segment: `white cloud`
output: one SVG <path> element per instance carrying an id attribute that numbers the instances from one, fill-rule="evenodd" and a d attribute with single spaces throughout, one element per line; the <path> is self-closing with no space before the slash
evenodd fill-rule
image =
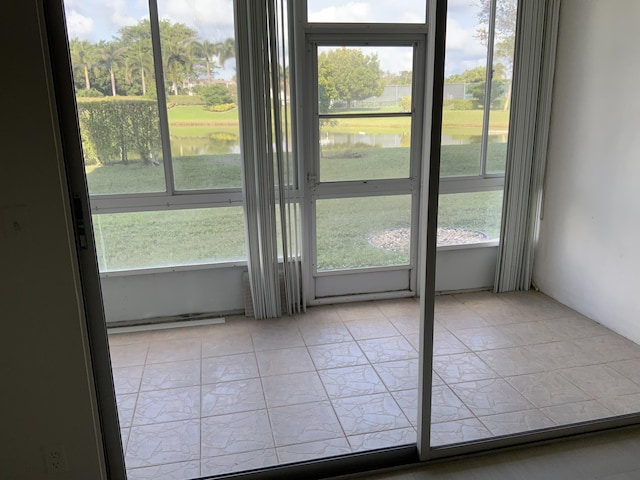
<path id="1" fill-rule="evenodd" d="M 308 16 L 311 22 L 352 22 L 356 23 L 375 22 L 420 23 L 425 22 L 426 3 L 421 0 L 396 0 L 392 2 L 385 0 L 373 0 L 357 2 L 330 0 L 310 0 Z"/>
<path id="2" fill-rule="evenodd" d="M 394 73 L 398 73 L 402 71 L 413 71 L 413 49 L 410 47 L 401 47 L 397 48 L 378 48 L 378 54 L 380 61 L 380 66 L 382 70 Z"/>
<path id="3" fill-rule="evenodd" d="M 472 6 L 477 8 L 478 3 L 479 5 L 479 0 L 448 0 L 448 9 L 450 10 L 459 8 L 468 10 L 468 7 Z"/>
<path id="4" fill-rule="evenodd" d="M 317 11 L 309 10 L 308 17 L 311 22 L 340 22 L 349 21 L 358 23 L 374 21 L 375 19 L 368 3 L 360 2 L 352 2 L 339 6 L 328 6 Z"/>
<path id="5" fill-rule="evenodd" d="M 111 17 L 111 21 L 118 27 L 126 26 L 131 25 L 138 23 L 137 19 L 129 14 L 126 0 L 106 0 L 105 5 L 109 7 L 113 10 Z"/>
<path id="6" fill-rule="evenodd" d="M 87 39 L 93 31 L 94 25 L 93 19 L 82 15 L 75 10 L 71 10 L 66 13 L 66 18 L 68 33 L 70 38 L 78 38 Z"/>
<path id="7" fill-rule="evenodd" d="M 479 55 L 486 51 L 486 49 L 475 36 L 476 35 L 476 31 L 475 27 L 471 28 L 464 28 L 454 19 L 448 19 L 447 23 L 446 40 L 446 46 L 447 50 L 456 50 L 464 52 L 468 55 Z"/>
<path id="8" fill-rule="evenodd" d="M 475 27 L 463 28 L 457 20 L 449 18 L 447 22 L 446 61 L 445 67 L 447 76 L 453 73 L 459 73 L 467 69 L 484 65 L 486 61 L 486 47 L 475 36 L 476 32 Z"/>
<path id="9" fill-rule="evenodd" d="M 233 4 L 233 0 L 167 0 L 160 5 L 160 9 L 159 14 L 161 18 L 183 23 L 197 30 L 203 38 L 216 39 L 222 39 L 233 35 L 234 19 Z"/>

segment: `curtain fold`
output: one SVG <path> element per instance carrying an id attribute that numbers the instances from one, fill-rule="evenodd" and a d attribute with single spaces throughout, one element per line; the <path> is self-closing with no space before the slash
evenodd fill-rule
<path id="1" fill-rule="evenodd" d="M 502 217 L 502 224 L 494 290 L 498 293 L 517 290 L 529 290 L 532 281 L 534 253 L 538 238 L 550 118 L 560 0 L 520 0 L 518 7 L 510 128 L 507 151 L 507 162 Z"/>
<path id="2" fill-rule="evenodd" d="M 243 190 L 245 205 L 246 242 L 248 251 L 248 271 L 254 315 L 258 319 L 279 317 L 284 312 L 294 314 L 304 309 L 300 274 L 299 205 L 294 147 L 291 143 L 289 101 L 288 58 L 286 54 L 287 22 L 286 4 L 284 0 L 236 0 L 237 74 L 243 81 L 239 82 L 239 103 L 243 168 Z"/>

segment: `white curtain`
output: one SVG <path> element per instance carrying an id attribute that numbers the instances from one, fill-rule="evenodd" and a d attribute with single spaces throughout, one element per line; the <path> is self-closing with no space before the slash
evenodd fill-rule
<path id="1" fill-rule="evenodd" d="M 287 72 L 291 70 L 286 53 L 287 23 L 286 1 L 282 0 L 235 0 L 236 16 L 237 66 L 243 166 L 243 185 L 249 278 L 255 318 L 270 318 L 282 316 L 283 310 L 291 315 L 304 309 L 300 265 L 300 225 L 295 148 L 291 143 L 289 98 L 291 97 Z"/>
<path id="2" fill-rule="evenodd" d="M 501 233 L 495 284 L 495 292 L 520 290 L 529 290 L 532 281 L 534 251 L 538 238 L 549 128 L 560 0 L 520 0 L 518 6 L 510 130 L 507 151 L 507 160 Z"/>

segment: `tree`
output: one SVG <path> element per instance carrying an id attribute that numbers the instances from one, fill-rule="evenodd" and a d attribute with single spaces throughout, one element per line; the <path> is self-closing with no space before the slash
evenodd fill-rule
<path id="1" fill-rule="evenodd" d="M 153 57 L 150 24 L 148 19 L 143 19 L 136 25 L 121 27 L 120 34 L 121 43 L 126 46 L 127 50 L 125 55 L 130 66 L 133 70 L 138 72 L 139 76 L 142 95 L 145 95 L 147 91 L 147 78 L 152 77 L 153 71 Z"/>
<path id="2" fill-rule="evenodd" d="M 412 76 L 413 76 L 411 71 L 404 70 L 396 73 L 386 72 L 383 75 L 382 80 L 385 85 L 412 85 Z"/>
<path id="3" fill-rule="evenodd" d="M 491 86 L 491 108 L 497 108 L 500 98 L 504 98 L 508 81 L 503 79 L 493 79 Z M 472 95 L 477 104 L 481 109 L 484 105 L 485 101 L 486 87 L 485 89 L 486 82 L 481 82 L 468 85 L 467 92 Z"/>
<path id="4" fill-rule="evenodd" d="M 382 75 L 377 54 L 365 55 L 361 50 L 342 47 L 338 49 L 320 53 L 318 60 L 318 72 L 319 100 L 321 108 L 329 109 L 333 101 L 337 100 L 346 102 L 347 108 L 351 108 L 352 101 L 359 100 L 382 94 L 384 87 L 382 81 Z"/>
<path id="5" fill-rule="evenodd" d="M 474 99 L 476 104 L 471 108 L 484 107 L 486 88 L 486 67 L 480 66 L 465 71 L 459 74 L 455 74 L 451 75 L 445 79 L 445 83 L 450 84 L 459 83 L 463 83 L 467 85 L 466 90 Z M 492 74 L 491 95 L 491 105 L 494 106 L 499 98 L 504 98 L 505 94 L 505 88 L 508 82 L 505 78 L 505 67 L 500 63 L 496 64 Z"/>
<path id="6" fill-rule="evenodd" d="M 218 54 L 218 44 L 209 41 L 209 40 L 205 40 L 196 44 L 196 52 L 199 58 L 203 59 L 205 63 L 205 68 L 206 78 L 210 81 L 212 77 L 211 73 L 217 67 L 215 59 Z"/>
<path id="7" fill-rule="evenodd" d="M 85 86 L 84 87 L 87 91 L 91 90 L 91 84 L 89 76 L 89 71 L 93 69 L 96 63 L 96 54 L 94 45 L 86 40 L 72 39 L 70 42 L 70 52 L 73 68 L 81 70 L 84 77 Z"/>
<path id="8" fill-rule="evenodd" d="M 98 56 L 100 62 L 109 73 L 110 77 L 112 97 L 117 95 L 116 89 L 115 70 L 119 64 L 127 48 L 122 46 L 116 41 L 107 42 L 105 41 L 100 41 L 97 46 Z"/>
<path id="9" fill-rule="evenodd" d="M 165 66 L 164 70 L 167 72 L 171 82 L 170 90 L 175 95 L 179 94 L 178 87 L 179 83 L 193 73 L 194 66 L 195 46 L 197 39 L 197 32 L 193 29 L 181 23 L 172 23 L 167 20 L 160 21 L 160 34 L 162 42 L 162 50 Z"/>
<path id="10" fill-rule="evenodd" d="M 511 94 L 511 74 L 513 67 L 518 0 L 496 0 L 494 42 L 494 58 L 500 60 L 509 74 L 509 78 L 507 90 L 507 101 L 504 108 L 506 111 L 509 107 L 509 101 Z M 478 26 L 476 31 L 476 35 L 486 46 L 489 36 L 489 29 L 490 9 L 492 0 L 479 0 Z"/>
<path id="11" fill-rule="evenodd" d="M 218 60 L 219 65 L 224 68 L 226 61 L 230 59 L 235 57 L 235 42 L 234 38 L 230 37 L 221 42 L 216 43 L 216 52 Z"/>
<path id="12" fill-rule="evenodd" d="M 445 83 L 465 83 L 463 84 L 472 83 L 477 83 L 482 82 L 486 80 L 486 67 L 481 66 L 466 70 L 459 74 L 455 74 L 451 75 L 445 79 Z"/>
<path id="13" fill-rule="evenodd" d="M 200 87 L 198 90 L 199 94 L 204 101 L 206 106 L 210 107 L 220 105 L 233 103 L 234 101 L 233 97 L 228 88 L 222 84 L 213 84 Z"/>

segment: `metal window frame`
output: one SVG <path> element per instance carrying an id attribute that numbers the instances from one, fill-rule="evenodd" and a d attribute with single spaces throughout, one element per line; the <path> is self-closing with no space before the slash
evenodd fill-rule
<path id="1" fill-rule="evenodd" d="M 164 88 L 164 75 L 160 29 L 160 19 L 158 9 L 158 0 L 148 0 L 149 9 L 150 31 L 151 36 L 158 110 L 159 116 L 159 131 L 162 147 L 165 190 L 156 192 L 126 193 L 90 195 L 91 210 L 95 213 L 143 212 L 150 211 L 213 207 L 243 206 L 242 187 L 201 189 L 193 190 L 181 190 L 176 187 L 173 160 L 171 152 L 171 145 L 166 94 Z"/>
<path id="2" fill-rule="evenodd" d="M 306 204 L 308 221 L 306 227 L 309 233 L 306 245 L 311 261 L 306 266 L 308 302 L 316 302 L 315 277 L 330 276 L 330 272 L 318 271 L 316 259 L 317 253 L 317 227 L 315 219 L 316 200 L 327 199 L 397 195 L 409 195 L 411 199 L 411 225 L 419 224 L 419 194 L 422 148 L 419 143 L 413 143 L 409 153 L 410 165 L 407 177 L 387 179 L 322 182 L 321 177 L 319 151 L 319 121 L 323 118 L 392 118 L 411 117 L 411 137 L 419 140 L 424 128 L 421 115 L 416 115 L 416 111 L 420 112 L 424 93 L 418 85 L 426 70 L 426 25 L 393 24 L 389 25 L 355 24 L 306 24 L 304 29 L 304 41 L 307 65 L 305 83 L 308 94 L 306 99 L 310 106 L 307 112 L 308 134 L 305 168 L 307 172 L 307 187 L 309 194 Z M 345 114 L 320 113 L 318 109 L 317 88 L 317 74 L 318 48 L 327 46 L 390 47 L 410 47 L 413 53 L 412 112 Z M 411 268 L 408 289 L 414 294 L 417 283 L 418 252 L 417 247 L 418 230 L 414 227 L 411 233 L 412 239 L 408 265 L 398 265 L 402 269 Z M 381 272 L 394 268 L 384 267 L 370 267 L 361 269 L 347 269 L 335 271 L 338 275 L 358 274 L 364 271 Z"/>

